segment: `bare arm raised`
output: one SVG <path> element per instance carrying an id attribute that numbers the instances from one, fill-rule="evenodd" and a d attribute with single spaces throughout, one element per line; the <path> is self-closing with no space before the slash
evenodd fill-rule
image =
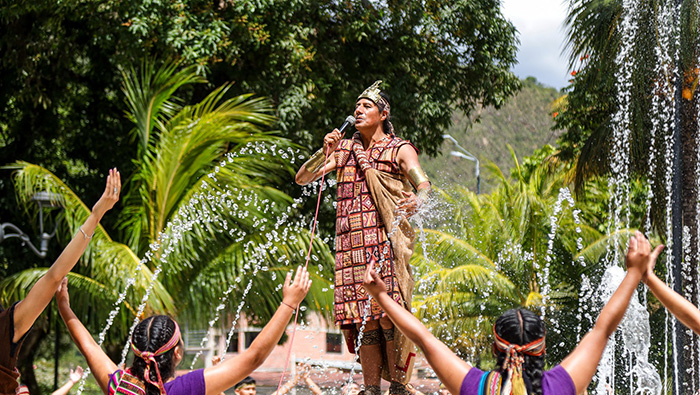
<path id="1" fill-rule="evenodd" d="M 642 281 L 646 280 L 646 284 L 659 301 L 679 320 L 687 327 L 694 331 L 696 334 L 700 334 L 700 310 L 693 304 L 677 293 L 656 276 L 653 272 L 655 261 L 649 263 L 647 269 L 644 274 L 646 278 L 643 278 Z"/>
<path id="2" fill-rule="evenodd" d="M 71 370 L 70 374 L 69 379 L 64 385 L 57 390 L 50 395 L 67 395 L 72 387 L 79 381 L 82 376 L 83 372 L 83 367 L 77 366 L 75 370 Z"/>
<path id="3" fill-rule="evenodd" d="M 629 241 L 629 247 L 626 258 L 627 272 L 622 282 L 602 310 L 593 329 L 584 337 L 576 348 L 561 362 L 561 366 L 566 370 L 574 382 L 578 394 L 586 389 L 597 369 L 598 364 L 605 348 L 609 337 L 616 329 L 628 307 L 630 300 L 646 269 L 650 263 L 655 262 L 663 247 L 662 245 L 658 246 L 652 251 L 648 240 L 638 231 Z"/>
<path id="4" fill-rule="evenodd" d="M 94 206 L 91 213 L 76 235 L 49 269 L 35 284 L 24 299 L 16 305 L 14 313 L 14 333 L 13 342 L 19 341 L 34 323 L 37 318 L 43 311 L 51 300 L 55 291 L 63 279 L 73 268 L 85 250 L 99 222 L 106 212 L 111 209 L 118 200 L 121 187 L 120 175 L 116 168 L 110 169 L 104 193 Z"/>
<path id="5" fill-rule="evenodd" d="M 239 355 L 214 366 L 204 369 L 204 377 L 207 395 L 217 395 L 232 387 L 261 365 L 268 356 L 281 337 L 291 317 L 299 303 L 304 299 L 312 282 L 305 268 L 298 267 L 293 284 L 291 280 L 291 274 L 287 275 L 283 290 L 283 301 L 270 321 L 263 329 L 253 342 L 249 348 Z M 89 366 L 102 390 L 106 393 L 111 374 L 116 371 L 117 367 L 95 341 L 91 335 L 70 308 L 66 279 L 56 293 L 59 310 L 73 340 L 87 361 Z"/>
<path id="6" fill-rule="evenodd" d="M 283 301 L 272 318 L 255 339 L 249 348 L 240 354 L 221 363 L 204 370 L 204 378 L 206 385 L 206 395 L 218 394 L 232 387 L 251 373 L 264 362 L 280 339 L 286 328 L 289 321 L 299 304 L 304 298 L 308 292 L 311 284 L 307 270 L 300 266 L 296 272 L 293 283 L 289 273 L 286 277 L 283 290 Z"/>
<path id="7" fill-rule="evenodd" d="M 106 354 L 100 347 L 89 332 L 84 326 L 71 309 L 67 285 L 68 283 L 65 277 L 56 291 L 56 300 L 60 314 L 69 332 L 71 337 L 81 353 L 86 359 L 89 367 L 93 374 L 98 384 L 106 395 L 107 391 L 110 375 L 117 370 L 117 366 Z"/>
<path id="8" fill-rule="evenodd" d="M 373 263 L 368 266 L 365 274 L 364 285 L 365 289 L 371 294 L 400 331 L 423 351 L 430 365 L 434 369 L 440 380 L 452 394 L 459 394 L 462 381 L 472 366 L 461 359 L 443 343 L 432 335 L 424 325 L 408 311 L 393 300 L 387 293 L 386 286 L 374 269 Z"/>

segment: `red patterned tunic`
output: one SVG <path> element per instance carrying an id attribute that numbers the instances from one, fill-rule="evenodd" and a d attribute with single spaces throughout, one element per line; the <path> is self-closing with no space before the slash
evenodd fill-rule
<path id="1" fill-rule="evenodd" d="M 388 293 L 398 303 L 403 304 L 403 300 L 395 273 L 393 252 L 382 221 L 366 183 L 363 167 L 370 166 L 378 170 L 395 174 L 402 174 L 396 159 L 399 149 L 410 142 L 396 137 L 388 136 L 367 149 L 363 148 L 359 133 L 357 131 L 352 139 L 343 139 L 334 153 L 337 172 L 337 211 L 335 249 L 335 323 L 343 328 L 361 322 L 367 305 L 368 295 L 362 284 L 367 264 L 374 262 L 387 287 Z M 367 314 L 367 320 L 376 320 L 386 315 L 373 299 Z"/>

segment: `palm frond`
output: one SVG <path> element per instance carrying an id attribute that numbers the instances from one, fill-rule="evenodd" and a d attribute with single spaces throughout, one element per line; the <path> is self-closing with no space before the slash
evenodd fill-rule
<path id="1" fill-rule="evenodd" d="M 187 84 L 205 82 L 204 78 L 196 74 L 196 65 L 188 66 L 177 72 L 180 63 L 176 61 L 166 62 L 157 69 L 154 61 L 144 61 L 138 73 L 134 68 L 122 69 L 122 89 L 128 109 L 127 116 L 135 124 L 134 135 L 138 136 L 141 149 L 146 152 L 152 137 L 154 127 L 163 132 L 168 118 L 174 115 L 180 108 L 180 99 L 174 96 L 175 92 L 181 87 Z"/>

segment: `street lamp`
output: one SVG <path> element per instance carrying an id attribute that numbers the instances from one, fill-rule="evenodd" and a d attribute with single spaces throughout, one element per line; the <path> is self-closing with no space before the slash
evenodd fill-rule
<path id="1" fill-rule="evenodd" d="M 41 239 L 39 249 L 37 249 L 31 241 L 30 237 L 15 225 L 9 222 L 0 224 L 0 243 L 6 239 L 17 237 L 29 246 L 34 253 L 41 258 L 46 258 L 48 249 L 48 241 L 55 236 L 57 230 L 58 222 L 56 222 L 53 231 L 49 234 L 44 232 L 43 207 L 59 207 L 63 209 L 60 203 L 62 199 L 62 195 L 49 192 L 39 192 L 34 194 L 31 200 L 35 201 L 39 206 L 39 231 Z M 5 229 L 9 229 L 12 233 L 7 233 Z"/>
<path id="2" fill-rule="evenodd" d="M 34 253 L 42 259 L 47 256 L 48 248 L 48 241 L 57 234 L 58 221 L 56 221 L 53 231 L 49 234 L 44 232 L 44 228 L 43 211 L 44 207 L 52 208 L 59 207 L 63 211 L 63 206 L 61 205 L 62 195 L 49 192 L 38 192 L 32 196 L 31 200 L 35 201 L 39 206 L 39 231 L 41 240 L 39 249 L 36 248 L 31 241 L 30 237 L 15 225 L 11 223 L 4 223 L 0 224 L 0 243 L 6 239 L 17 237 L 22 240 L 23 244 L 27 244 Z M 58 318 L 55 318 L 55 329 L 54 382 L 54 390 L 58 389 L 58 370 L 59 348 L 60 335 Z M 4 229 L 9 229 L 12 233 L 6 233 Z"/>
<path id="3" fill-rule="evenodd" d="M 451 140 L 457 148 L 463 152 L 451 151 L 450 154 L 452 156 L 470 160 L 475 162 L 475 175 L 477 182 L 477 194 L 480 194 L 480 166 L 478 158 L 459 145 L 456 139 L 454 139 L 451 135 L 447 134 L 443 134 L 442 138 Z"/>

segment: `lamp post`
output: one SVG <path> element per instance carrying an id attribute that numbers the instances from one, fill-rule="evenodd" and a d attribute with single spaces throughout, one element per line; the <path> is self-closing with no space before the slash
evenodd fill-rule
<path id="1" fill-rule="evenodd" d="M 31 200 L 35 201 L 39 206 L 39 222 L 40 244 L 38 250 L 32 242 L 30 237 L 14 224 L 8 222 L 0 224 L 0 242 L 12 238 L 18 238 L 32 250 L 35 254 L 41 258 L 46 258 L 48 250 L 48 241 L 56 235 L 58 224 L 57 220 L 51 234 L 44 232 L 44 225 L 43 214 L 44 208 L 53 208 L 58 207 L 63 210 L 61 203 L 62 199 L 62 195 L 49 192 L 38 192 L 32 196 Z M 55 324 L 55 353 L 54 357 L 55 361 L 54 376 L 54 390 L 58 389 L 58 373 L 59 343 L 60 337 L 58 317 L 56 313 Z M 7 233 L 5 229 L 9 229 L 11 233 Z"/>
<path id="2" fill-rule="evenodd" d="M 462 152 L 456 151 L 451 151 L 450 154 L 452 156 L 461 158 L 476 162 L 475 163 L 475 175 L 477 183 L 477 194 L 480 194 L 480 164 L 478 158 L 459 145 L 456 139 L 454 139 L 451 135 L 447 134 L 443 134 L 443 139 L 448 139 L 454 143 L 454 145 Z"/>
<path id="3" fill-rule="evenodd" d="M 10 238 L 19 238 L 23 244 L 27 244 L 34 253 L 41 258 L 46 258 L 48 249 L 48 241 L 55 236 L 57 230 L 58 222 L 56 222 L 53 231 L 49 234 L 44 232 L 44 228 L 43 211 L 44 207 L 62 207 L 60 204 L 62 197 L 61 195 L 48 192 L 39 192 L 34 194 L 31 200 L 35 201 L 39 206 L 39 220 L 40 246 L 38 250 L 31 241 L 30 237 L 14 224 L 8 222 L 0 224 L 0 242 Z M 9 229 L 12 233 L 7 233 L 5 229 Z"/>

